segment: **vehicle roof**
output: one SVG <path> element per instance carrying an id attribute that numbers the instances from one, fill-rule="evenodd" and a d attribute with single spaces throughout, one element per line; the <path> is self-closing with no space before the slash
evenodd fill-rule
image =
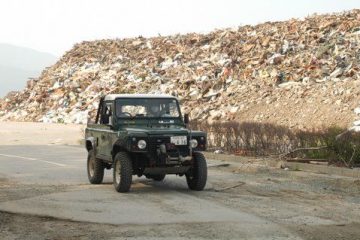
<path id="1" fill-rule="evenodd" d="M 176 97 L 170 95 L 162 94 L 107 94 L 104 99 L 105 101 L 109 101 L 114 100 L 118 98 L 175 98 L 176 100 Z"/>

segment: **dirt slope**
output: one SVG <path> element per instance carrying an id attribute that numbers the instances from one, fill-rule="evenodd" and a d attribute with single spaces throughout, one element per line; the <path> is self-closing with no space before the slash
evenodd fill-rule
<path id="1" fill-rule="evenodd" d="M 302 20 L 293 19 L 285 22 L 269 22 L 253 26 L 243 26 L 236 29 L 218 30 L 208 34 L 189 34 L 164 37 L 103 40 L 78 43 L 54 65 L 44 70 L 39 78 L 28 82 L 27 87 L 21 92 L 9 95 L 0 102 L 0 120 L 9 120 L 78 123 L 86 123 L 88 113 L 93 117 L 99 96 L 106 93 L 167 93 L 177 96 L 182 100 L 185 111 L 190 112 L 193 119 L 213 121 L 218 120 L 247 120 L 276 123 L 292 127 L 309 128 L 333 125 L 351 126 L 356 117 L 354 110 L 360 103 L 359 73 L 360 59 L 360 9 L 337 14 L 315 15 Z"/>

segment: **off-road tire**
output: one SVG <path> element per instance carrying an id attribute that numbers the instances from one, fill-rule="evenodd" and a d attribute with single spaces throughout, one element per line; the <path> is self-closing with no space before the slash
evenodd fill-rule
<path id="1" fill-rule="evenodd" d="M 207 165 L 206 160 L 203 154 L 199 152 L 194 152 L 193 155 L 193 165 L 189 172 L 186 175 L 186 179 L 189 189 L 198 191 L 202 191 L 205 187 L 207 179 Z"/>
<path id="2" fill-rule="evenodd" d="M 159 174 L 155 175 L 152 175 L 149 177 L 155 181 L 159 181 L 159 182 L 164 180 L 166 175 L 167 174 Z"/>
<path id="3" fill-rule="evenodd" d="M 130 189 L 132 181 L 132 174 L 133 172 L 132 167 L 132 163 L 129 155 L 125 152 L 120 152 L 116 154 L 113 165 L 113 184 L 117 192 L 128 192 Z"/>
<path id="4" fill-rule="evenodd" d="M 94 150 L 92 149 L 88 152 L 87 165 L 87 171 L 89 182 L 92 184 L 101 184 L 103 180 L 104 174 L 104 170 L 105 166 L 101 160 L 96 158 L 95 155 Z"/>

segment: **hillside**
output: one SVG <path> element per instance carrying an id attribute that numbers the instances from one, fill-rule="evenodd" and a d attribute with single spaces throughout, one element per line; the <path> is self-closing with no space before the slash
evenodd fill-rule
<path id="1" fill-rule="evenodd" d="M 28 79 L 31 78 L 38 77 L 44 68 L 53 64 L 56 62 L 56 57 L 50 54 L 41 52 L 32 49 L 6 44 L 0 44 L 0 97 L 4 97 L 7 92 L 12 91 L 20 90 L 24 88 Z"/>
<path id="2" fill-rule="evenodd" d="M 1 97 L 5 96 L 7 92 L 13 91 L 20 90 L 24 88 L 29 77 L 38 77 L 41 72 L 40 68 L 38 71 L 31 71 L 20 69 L 15 67 L 1 66 L 0 64 L 0 97 Z"/>
<path id="3" fill-rule="evenodd" d="M 359 71 L 360 63 L 360 9 L 343 13 L 311 16 L 303 20 L 294 19 L 283 22 L 269 22 L 253 26 L 243 26 L 236 29 L 218 30 L 208 34 L 192 34 L 161 37 L 106 40 L 78 43 L 54 65 L 44 70 L 39 78 L 28 82 L 27 86 L 22 92 L 9 96 L 0 103 L 0 120 L 8 120 L 85 123 L 88 115 L 94 116 L 97 102 L 100 95 L 107 93 L 168 93 L 179 97 L 183 104 L 183 110 L 191 113 L 192 119 L 213 121 L 246 120 L 261 122 L 271 122 L 291 127 L 302 128 L 322 127 L 332 125 L 351 126 L 356 117 L 354 110 L 360 103 Z"/>

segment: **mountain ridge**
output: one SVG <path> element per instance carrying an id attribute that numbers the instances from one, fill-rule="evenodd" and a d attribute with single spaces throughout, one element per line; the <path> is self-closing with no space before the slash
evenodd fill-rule
<path id="1" fill-rule="evenodd" d="M 5 43 L 0 43 L 0 82 L 1 86 L 0 91 L 0 97 L 4 96 L 7 92 L 20 90 L 24 88 L 28 79 L 31 78 L 39 77 L 41 73 L 44 68 L 55 63 L 57 57 L 51 54 L 24 47 L 14 45 Z"/>

